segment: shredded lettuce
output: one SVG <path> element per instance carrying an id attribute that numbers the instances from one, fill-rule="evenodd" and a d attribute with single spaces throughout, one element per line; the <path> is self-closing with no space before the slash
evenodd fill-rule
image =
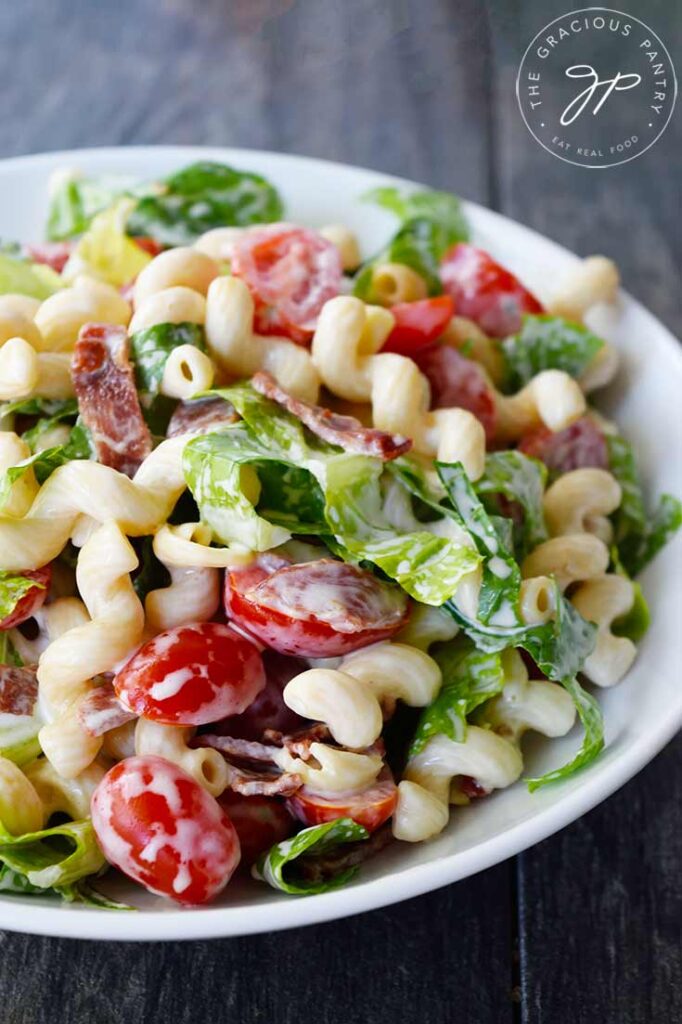
<path id="1" fill-rule="evenodd" d="M 134 236 L 149 236 L 165 246 L 187 245 L 193 243 L 199 235 L 213 228 L 228 225 L 242 226 L 279 220 L 283 215 L 283 204 L 275 188 L 264 178 L 257 174 L 239 171 L 226 165 L 205 161 L 191 165 L 167 178 L 159 194 L 143 197 L 129 216 L 127 227 L 128 233 Z"/>
<path id="2" fill-rule="evenodd" d="M 78 402 L 74 399 L 51 399 L 35 397 L 21 399 L 0 405 L 0 418 L 11 415 L 44 416 L 59 420 L 67 419 L 78 415 Z"/>
<path id="3" fill-rule="evenodd" d="M 549 369 L 562 370 L 574 377 L 580 376 L 603 346 L 604 342 L 584 326 L 557 316 L 531 314 L 524 316 L 520 332 L 502 341 L 501 348 L 506 366 L 506 386 L 508 390 L 515 391 L 524 386 L 539 372 Z"/>
<path id="4" fill-rule="evenodd" d="M 623 495 L 621 504 L 614 516 L 615 540 L 620 562 L 630 577 L 636 577 L 664 546 L 682 525 L 682 503 L 675 497 L 669 494 L 662 495 L 657 506 L 652 514 L 646 514 L 640 477 L 632 447 L 624 438 L 616 434 L 606 434 L 606 440 L 609 456 L 609 468 L 621 486 Z"/>
<path id="5" fill-rule="evenodd" d="M 0 571 L 0 622 L 8 617 L 14 610 L 19 601 L 32 589 L 36 586 L 43 590 L 44 587 L 31 578 L 6 571 Z"/>
<path id="6" fill-rule="evenodd" d="M 32 455 L 6 470 L 0 481 L 0 510 L 2 510 L 10 495 L 12 487 L 29 469 L 33 469 L 37 480 L 41 484 L 49 477 L 54 470 L 68 462 L 79 459 L 89 459 L 92 455 L 92 446 L 89 430 L 78 421 L 71 430 L 69 441 L 64 445 L 54 446 Z"/>
<path id="7" fill-rule="evenodd" d="M 561 593 L 555 583 L 556 618 L 545 624 L 532 626 L 523 625 L 510 628 L 491 627 L 468 619 L 451 600 L 445 605 L 480 651 L 496 652 L 510 646 L 523 648 L 530 654 L 542 672 L 565 687 L 571 695 L 584 728 L 584 737 L 579 751 L 569 763 L 537 779 L 529 780 L 531 790 L 550 782 L 566 778 L 594 759 L 603 747 L 603 720 L 598 703 L 580 687 L 576 677 L 588 655 L 593 651 L 596 640 L 597 626 L 585 620 Z"/>
<path id="8" fill-rule="evenodd" d="M 94 217 L 125 195 L 143 195 L 154 189 L 154 186 L 140 185 L 134 178 L 127 176 L 103 176 L 90 179 L 77 176 L 72 176 L 64 179 L 55 189 L 51 199 L 48 213 L 47 232 L 48 239 L 55 241 L 67 240 L 86 232 Z"/>
<path id="9" fill-rule="evenodd" d="M 78 243 L 63 272 L 66 281 L 83 272 L 104 280 L 118 288 L 130 283 L 151 261 L 152 257 L 125 233 L 127 219 L 136 204 L 134 199 L 124 198 L 115 202 L 111 207 L 96 215 Z"/>
<path id="10" fill-rule="evenodd" d="M 421 714 L 409 752 L 410 759 L 421 752 L 432 737 L 441 734 L 461 743 L 466 739 L 467 717 L 480 705 L 501 692 L 506 682 L 502 653 L 479 651 L 468 638 L 460 636 L 449 643 L 439 645 L 430 653 L 440 667 L 444 684 L 435 699 Z"/>
<path id="11" fill-rule="evenodd" d="M 179 346 L 189 344 L 196 347 L 202 351 L 206 350 L 203 327 L 189 321 L 180 323 L 161 323 L 134 333 L 129 340 L 131 358 L 134 362 L 137 389 L 151 397 L 158 395 L 167 360 L 171 352 Z"/>
<path id="12" fill-rule="evenodd" d="M 632 642 L 639 643 L 649 629 L 651 618 L 649 608 L 640 584 L 630 579 L 634 592 L 633 606 L 628 613 L 612 623 L 611 630 L 614 635 L 629 638 Z M 613 546 L 611 550 L 612 567 L 615 572 L 629 579 L 628 575 L 620 561 L 617 548 Z"/>
<path id="13" fill-rule="evenodd" d="M 290 532 L 261 515 L 257 509 L 260 485 L 243 469 L 247 466 L 257 474 L 261 463 L 274 462 L 295 471 L 287 481 L 299 490 L 307 483 L 310 493 L 306 502 L 299 495 L 297 507 L 307 519 L 295 521 L 287 487 L 280 487 L 281 516 L 270 507 L 269 514 L 287 523 L 292 532 L 323 534 L 328 544 L 347 561 L 371 561 L 421 603 L 439 605 L 454 593 L 463 576 L 477 567 L 480 558 L 474 550 L 418 528 L 398 535 L 384 514 L 380 481 L 384 465 L 377 459 L 342 452 L 309 436 L 297 419 L 257 393 L 247 384 L 214 392 L 232 403 L 244 420 L 227 427 L 219 433 L 191 439 L 184 450 L 185 476 L 203 517 L 223 543 L 237 542 L 256 550 L 265 550 L 289 539 Z M 270 480 L 266 495 L 271 507 L 277 491 Z M 280 468 L 280 484 L 285 476 Z"/>
<path id="14" fill-rule="evenodd" d="M 382 206 L 397 215 L 401 221 L 401 226 L 395 235 L 379 253 L 360 268 L 354 281 L 354 294 L 369 302 L 372 298 L 371 289 L 372 277 L 376 264 L 383 262 L 395 262 L 408 266 L 425 279 L 430 296 L 443 292 L 439 274 L 440 259 L 454 243 L 469 239 L 469 229 L 458 198 L 445 192 L 424 192 L 402 193 L 396 188 L 376 188 L 362 198 Z"/>
<path id="15" fill-rule="evenodd" d="M 33 833 L 27 833 L 21 836 L 13 836 L 0 824 L 0 864 L 25 878 L 30 885 L 44 890 L 71 884 L 82 878 L 100 871 L 106 862 L 97 844 L 92 822 L 87 819 L 62 824 Z"/>
<path id="16" fill-rule="evenodd" d="M 277 844 L 259 859 L 253 870 L 254 877 L 266 882 L 274 888 L 291 895 L 311 895 L 334 890 L 348 883 L 358 872 L 358 866 L 352 866 L 323 881 L 311 881 L 306 879 L 296 862 L 301 858 L 313 858 L 323 856 L 339 846 L 368 839 L 369 835 L 366 829 L 349 818 L 341 818 L 324 824 L 304 829 L 293 837 Z"/>
<path id="17" fill-rule="evenodd" d="M 20 667 L 23 665 L 22 660 L 11 642 L 8 632 L 0 631 L 0 665 L 8 665 Z"/>
<path id="18" fill-rule="evenodd" d="M 532 549 L 547 539 L 547 534 L 542 503 L 547 475 L 546 467 L 539 460 L 529 457 L 518 451 L 511 450 L 490 453 L 486 457 L 484 475 L 474 484 L 476 492 L 485 498 L 502 495 L 509 501 L 516 502 L 523 512 L 523 521 L 517 526 L 514 522 L 514 545 L 521 559 Z"/>
<path id="19" fill-rule="evenodd" d="M 15 293 L 26 295 L 40 300 L 44 300 L 61 288 L 63 284 L 61 277 L 51 268 L 44 264 L 35 263 L 4 253 L 0 253 L 0 294 Z"/>

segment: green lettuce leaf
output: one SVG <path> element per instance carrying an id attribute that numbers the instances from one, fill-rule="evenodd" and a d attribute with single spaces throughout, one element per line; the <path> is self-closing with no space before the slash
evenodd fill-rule
<path id="1" fill-rule="evenodd" d="M 0 864 L 25 877 L 28 883 L 41 889 L 48 889 L 69 884 L 101 870 L 106 862 L 97 844 L 92 822 L 88 819 L 63 824 L 17 837 L 12 835 L 0 824 Z"/>
<path id="2" fill-rule="evenodd" d="M 203 327 L 194 323 L 184 322 L 158 324 L 134 333 L 129 340 L 131 357 L 135 364 L 135 373 L 138 390 L 154 397 L 158 394 L 167 360 L 172 351 L 179 346 L 189 344 L 196 347 L 202 351 L 206 351 Z"/>
<path id="3" fill-rule="evenodd" d="M 55 422 L 78 416 L 78 404 L 76 399 L 68 399 L 62 400 L 33 397 L 26 399 L 21 399 L 0 405 L 0 418 L 11 415 L 43 416 L 53 418 Z"/>
<path id="4" fill-rule="evenodd" d="M 468 240 L 469 228 L 457 197 L 443 192 L 424 192 L 402 193 L 396 188 L 376 188 L 362 198 L 382 206 L 397 215 L 402 223 L 396 234 L 379 253 L 360 268 L 355 278 L 353 293 L 367 302 L 372 300 L 371 285 L 374 268 L 378 263 L 393 262 L 407 265 L 425 279 L 430 296 L 443 292 L 439 272 L 441 256 L 456 242 Z"/>
<path id="5" fill-rule="evenodd" d="M 63 284 L 61 277 L 51 268 L 44 264 L 35 263 L 0 252 L 0 294 L 15 293 L 26 295 L 40 300 L 44 300 L 61 288 Z"/>
<path id="6" fill-rule="evenodd" d="M 510 551 L 504 548 L 498 532 L 483 505 L 476 495 L 473 487 L 461 463 L 445 464 L 436 462 L 436 468 L 454 509 L 459 516 L 464 527 L 474 538 L 479 552 L 484 556 L 482 581 L 479 598 L 478 616 L 483 623 L 511 626 L 520 623 L 519 601 L 521 576 L 519 567 Z"/>
<path id="7" fill-rule="evenodd" d="M 8 632 L 0 631 L 0 665 L 9 665 L 18 667 L 22 667 L 23 662 L 18 653 L 11 642 Z"/>
<path id="8" fill-rule="evenodd" d="M 480 705 L 501 692 L 505 684 L 505 674 L 501 652 L 478 651 L 469 639 L 460 636 L 450 643 L 439 645 L 429 652 L 441 669 L 444 684 L 435 699 L 421 714 L 408 755 L 411 759 L 422 751 L 432 736 L 442 734 L 457 742 L 462 742 L 466 739 L 467 717 Z"/>
<path id="9" fill-rule="evenodd" d="M 66 178 L 56 189 L 51 198 L 48 214 L 47 231 L 47 238 L 54 241 L 66 240 L 85 233 L 94 217 L 124 195 L 144 195 L 155 186 L 139 185 L 134 178 L 127 176 L 102 176 L 90 179 L 79 177 Z"/>
<path id="10" fill-rule="evenodd" d="M 0 571 L 0 622 L 9 616 L 14 610 L 16 606 L 25 594 L 34 588 L 44 589 L 44 585 L 38 583 L 31 578 L 6 571 Z"/>
<path id="11" fill-rule="evenodd" d="M 547 784 L 564 780 L 593 761 L 604 747 L 604 733 L 603 718 L 600 707 L 594 697 L 583 689 L 575 678 L 566 678 L 561 681 L 565 689 L 570 693 L 584 731 L 583 741 L 578 751 L 570 762 L 539 777 L 526 779 L 528 787 L 531 792 Z"/>
<path id="12" fill-rule="evenodd" d="M 611 631 L 615 635 L 629 638 L 632 642 L 639 643 L 649 629 L 651 618 L 649 608 L 640 584 L 635 581 L 630 580 L 633 586 L 634 594 L 633 606 L 627 614 L 614 621 L 611 626 Z M 617 549 L 614 544 L 611 550 L 612 569 L 619 574 L 630 579 L 620 561 Z"/>
<path id="13" fill-rule="evenodd" d="M 283 215 L 283 203 L 274 187 L 262 176 L 248 172 L 242 172 L 223 164 L 203 161 L 189 166 L 165 179 L 161 193 L 142 198 L 128 219 L 127 232 L 134 236 L 149 236 L 165 246 L 187 245 L 192 243 L 203 233 L 213 228 L 228 225 L 242 226 L 280 220 Z"/>
<path id="14" fill-rule="evenodd" d="M 585 620 L 561 593 L 555 583 L 556 618 L 545 624 L 533 626 L 522 625 L 510 628 L 492 627 L 470 620 L 450 601 L 445 605 L 479 650 L 491 652 L 500 651 L 509 646 L 521 647 L 529 653 L 543 673 L 566 688 L 571 695 L 584 728 L 584 737 L 579 751 L 568 764 L 528 783 L 534 789 L 549 782 L 565 778 L 594 759 L 603 747 L 603 721 L 600 708 L 596 701 L 579 686 L 576 677 L 587 656 L 593 651 L 596 640 L 597 626 Z"/>
<path id="15" fill-rule="evenodd" d="M 547 534 L 542 503 L 547 475 L 546 467 L 539 460 L 529 457 L 518 451 L 510 450 L 487 454 L 484 475 L 475 483 L 475 490 L 480 495 L 493 497 L 499 495 L 520 505 L 523 512 L 523 521 L 514 531 L 514 545 L 521 559 L 532 549 L 547 539 Z"/>
<path id="16" fill-rule="evenodd" d="M 325 855 L 338 846 L 368 839 L 369 835 L 366 829 L 349 818 L 341 818 L 324 824 L 304 829 L 295 836 L 273 846 L 270 851 L 260 857 L 253 870 L 255 877 L 266 882 L 274 888 L 291 895 L 311 895 L 334 890 L 348 883 L 358 872 L 358 866 L 353 866 L 324 881 L 314 882 L 307 880 L 298 868 L 297 862 L 301 857 L 310 858 Z"/>
<path id="17" fill-rule="evenodd" d="M 306 503 L 299 497 L 297 507 L 307 521 L 293 520 L 293 506 L 275 511 L 278 522 L 287 522 L 292 532 L 324 534 L 326 543 L 347 561 L 368 561 L 379 567 L 415 598 L 427 604 L 440 605 L 455 591 L 462 577 L 481 561 L 475 551 L 419 528 L 398 535 L 384 514 L 380 480 L 384 468 L 380 460 L 341 452 L 307 434 L 300 421 L 261 396 L 246 384 L 214 392 L 232 403 L 244 419 L 218 433 L 190 440 L 184 451 L 185 476 L 203 517 L 223 543 L 238 542 L 260 551 L 286 541 L 290 533 L 262 516 L 245 490 L 241 467 L 247 464 L 258 473 L 261 463 L 275 462 L 297 471 L 287 481 L 300 491 L 306 482 L 311 492 Z M 275 495 L 271 480 L 266 490 L 270 507 Z M 309 517 L 318 517 L 323 510 L 323 517 L 312 523 Z M 288 491 L 280 490 L 283 503 Z"/>
<path id="18" fill-rule="evenodd" d="M 605 343 L 585 327 L 559 317 L 541 314 L 524 315 L 520 333 L 502 340 L 501 347 L 507 370 L 506 386 L 511 392 L 520 389 L 538 373 L 548 369 L 562 370 L 574 377 L 579 377 Z"/>
<path id="19" fill-rule="evenodd" d="M 37 481 L 41 484 L 59 467 L 73 460 L 92 458 L 92 445 L 89 431 L 82 423 L 78 422 L 72 428 L 68 444 L 50 447 L 23 460 L 15 466 L 8 469 L 0 479 L 0 511 L 8 500 L 13 484 L 23 476 L 31 467 L 34 471 Z"/>
<path id="20" fill-rule="evenodd" d="M 66 902 L 77 902 L 94 908 L 121 911 L 135 911 L 135 907 L 116 900 L 101 893 L 92 886 L 88 878 L 84 878 L 65 886 L 59 886 L 55 890 Z"/>
<path id="21" fill-rule="evenodd" d="M 609 456 L 609 468 L 621 486 L 623 495 L 621 504 L 614 516 L 615 541 L 620 561 L 629 577 L 636 577 L 665 545 L 682 525 L 682 504 L 676 497 L 663 493 L 653 514 L 646 514 L 640 477 L 632 447 L 622 436 L 607 433 L 606 439 Z"/>
<path id="22" fill-rule="evenodd" d="M 137 201 L 130 198 L 123 198 L 115 202 L 111 207 L 96 215 L 78 243 L 63 271 L 64 279 L 69 280 L 82 272 L 108 282 L 118 288 L 128 284 L 151 262 L 152 257 L 126 234 L 126 222 Z"/>

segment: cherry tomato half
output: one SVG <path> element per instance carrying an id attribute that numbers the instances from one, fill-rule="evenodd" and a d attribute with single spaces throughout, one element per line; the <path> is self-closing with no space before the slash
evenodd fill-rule
<path id="1" fill-rule="evenodd" d="M 453 298 L 458 315 L 474 320 L 487 334 L 496 337 L 505 337 L 520 330 L 523 313 L 541 313 L 543 308 L 539 301 L 527 290 L 513 274 L 495 262 L 488 253 L 468 243 L 457 243 L 442 257 L 440 273 L 445 292 Z"/>
<path id="2" fill-rule="evenodd" d="M 390 310 L 395 319 L 395 325 L 382 348 L 382 352 L 391 352 L 409 356 L 434 342 L 442 334 L 454 313 L 454 302 L 449 295 L 441 296 L 393 305 Z"/>
<path id="3" fill-rule="evenodd" d="M 211 727 L 211 731 L 217 734 L 242 739 L 260 741 L 266 729 L 271 729 L 287 734 L 303 729 L 311 723 L 287 707 L 282 698 L 283 689 L 292 678 L 309 668 L 308 662 L 266 649 L 262 654 L 266 680 L 265 687 L 243 713 L 226 718 Z"/>
<path id="4" fill-rule="evenodd" d="M 295 822 L 283 801 L 262 795 L 246 796 L 226 790 L 217 800 L 227 813 L 238 834 L 242 856 L 242 865 L 249 866 L 254 863 L 260 854 L 290 836 L 295 828 Z"/>
<path id="5" fill-rule="evenodd" d="M 125 706 L 136 714 L 161 723 L 189 726 L 207 724 L 233 714 L 239 714 L 249 706 L 266 684 L 261 656 L 255 644 L 226 625 L 208 622 L 194 625 L 182 626 L 163 632 L 142 646 L 114 677 L 114 690 Z"/>
<path id="6" fill-rule="evenodd" d="M 30 244 L 25 247 L 26 254 L 31 261 L 49 266 L 54 271 L 61 274 L 75 247 L 75 243 L 71 241 L 62 241 L 60 242 L 47 242 L 35 244 Z"/>
<path id="7" fill-rule="evenodd" d="M 542 461 L 551 471 L 563 473 L 580 468 L 594 467 L 608 469 L 609 463 L 608 451 L 605 437 L 597 425 L 589 417 L 582 417 L 563 430 L 553 433 L 548 428 L 542 427 L 532 431 L 524 436 L 519 443 L 519 450 Z"/>
<path id="8" fill-rule="evenodd" d="M 398 792 L 389 768 L 385 768 L 377 780 L 365 790 L 352 794 L 317 794 L 304 787 L 287 799 L 287 806 L 293 815 L 307 825 L 317 825 L 344 817 L 350 817 L 371 832 L 375 831 L 392 816 L 397 802 Z"/>
<path id="9" fill-rule="evenodd" d="M 19 625 L 29 619 L 41 608 L 47 597 L 52 577 L 52 568 L 50 564 L 36 570 L 27 570 L 19 574 L 27 579 L 34 580 L 37 585 L 29 589 L 19 600 L 10 614 L 0 621 L 0 631 L 8 630 Z"/>
<path id="10" fill-rule="evenodd" d="M 340 256 L 336 247 L 316 232 L 282 223 L 277 223 L 247 229 L 236 242 L 231 263 L 231 272 L 246 282 L 255 300 L 255 330 L 262 334 L 282 334 L 299 343 L 306 343 L 312 337 L 319 313 L 326 301 L 339 294 L 342 276 Z"/>
<path id="11" fill-rule="evenodd" d="M 485 430 L 487 440 L 492 441 L 495 435 L 496 419 L 496 406 L 494 394 L 480 365 L 474 361 L 465 357 L 456 349 L 446 345 L 435 345 L 414 354 L 413 359 L 427 378 L 431 388 L 431 406 L 435 409 L 441 408 L 460 407 L 473 413 L 481 422 Z"/>
<path id="12" fill-rule="evenodd" d="M 123 760 L 111 768 L 96 788 L 91 801 L 92 819 L 98 842 L 107 860 L 126 875 L 155 893 L 168 897 L 182 904 L 194 905 L 207 902 L 224 888 L 240 862 L 240 847 L 237 833 L 229 817 L 212 796 L 175 764 L 156 756 L 135 756 Z"/>
<path id="13" fill-rule="evenodd" d="M 321 559 L 313 562 L 281 566 L 274 570 L 259 560 L 244 568 L 226 572 L 225 589 L 225 605 L 227 616 L 277 652 L 312 658 L 339 656 L 391 636 L 401 628 L 408 616 L 408 598 L 397 586 L 383 583 L 369 572 L 331 559 Z"/>

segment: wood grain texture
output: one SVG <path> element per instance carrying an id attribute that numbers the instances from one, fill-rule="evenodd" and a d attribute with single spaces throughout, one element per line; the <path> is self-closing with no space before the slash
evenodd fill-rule
<path id="1" fill-rule="evenodd" d="M 404 175 L 495 207 L 580 252 L 602 251 L 618 259 L 627 287 L 673 327 L 682 331 L 677 272 L 682 241 L 676 224 L 681 193 L 673 165 L 681 143 L 679 116 L 649 154 L 623 167 L 599 173 L 564 164 L 543 151 L 526 131 L 516 106 L 514 82 L 520 56 L 535 32 L 571 5 L 562 0 L 343 0 L 51 0 L 0 3 L 0 156 L 81 146 L 144 143 L 187 143 L 267 148 L 335 159 Z M 0 935 L 0 1019 L 3 1024 L 175 1024 L 206 1019 L 285 1024 L 314 1017 L 323 1024 L 411 1022 L 485 1024 L 660 1024 L 682 1019 L 680 862 L 682 742 L 680 738 L 633 782 L 586 818 L 510 863 L 421 899 L 337 923 L 275 935 L 202 943 L 125 946 Z M 644 16 L 674 49 L 679 45 L 682 13 L 666 0 L 648 0 Z M 513 936 L 519 928 L 520 975 L 513 961 Z M 641 14 L 639 2 L 621 0 L 619 7 Z M 509 999 L 513 981 L 519 981 L 518 1006 Z"/>
<path id="2" fill-rule="evenodd" d="M 510 865 L 503 865 L 467 882 L 391 908 L 329 924 L 275 934 L 209 942 L 126 945 L 55 940 L 4 934 L 0 943 L 0 1019 L 6 1024 L 188 1024 L 203 1021 L 233 1021 L 237 1024 L 293 1024 L 312 1019 L 318 1024 L 449 1024 L 453 1021 L 512 1023 L 510 947 L 511 940 Z"/>

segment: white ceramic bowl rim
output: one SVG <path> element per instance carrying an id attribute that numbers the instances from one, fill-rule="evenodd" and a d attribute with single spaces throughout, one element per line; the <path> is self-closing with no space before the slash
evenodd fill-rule
<path id="1" fill-rule="evenodd" d="M 359 880 L 343 890 L 305 898 L 291 898 L 272 892 L 272 899 L 260 903 L 181 909 L 168 904 L 134 913 L 118 913 L 0 894 L 0 928 L 74 938 L 139 940 L 208 938 L 276 930 L 332 920 L 407 899 L 477 873 L 550 836 L 605 799 L 640 770 L 668 742 L 682 725 L 682 694 L 648 728 L 616 756 L 600 760 L 581 775 L 581 784 L 562 792 L 559 786 L 552 802 L 484 840 L 441 858 L 397 869 L 381 877 Z M 0 162 L 0 183 L 7 179 L 10 191 L 27 172 L 45 181 L 50 170 L 59 166 L 81 166 L 88 172 L 131 170 L 142 178 L 146 164 L 178 167 L 197 159 L 217 159 L 270 175 L 278 187 L 296 176 L 323 175 L 331 182 L 352 178 L 358 193 L 382 183 L 414 188 L 416 183 L 372 171 L 303 157 L 247 150 L 176 146 L 157 147 L 126 147 L 68 151 L 16 158 Z M 542 236 L 498 214 L 468 203 L 467 212 L 487 228 L 526 242 L 541 253 L 540 264 L 547 258 L 567 266 L 577 258 Z M 667 373 L 682 376 L 682 355 L 674 337 L 630 296 L 622 296 L 625 309 L 647 326 L 659 355 L 663 355 Z M 323 199 L 328 223 L 340 217 L 329 204 L 336 200 L 332 187 Z M 6 212 L 0 203 L 0 235 L 7 235 L 3 222 Z M 45 196 L 35 196 L 36 203 L 44 203 Z"/>

